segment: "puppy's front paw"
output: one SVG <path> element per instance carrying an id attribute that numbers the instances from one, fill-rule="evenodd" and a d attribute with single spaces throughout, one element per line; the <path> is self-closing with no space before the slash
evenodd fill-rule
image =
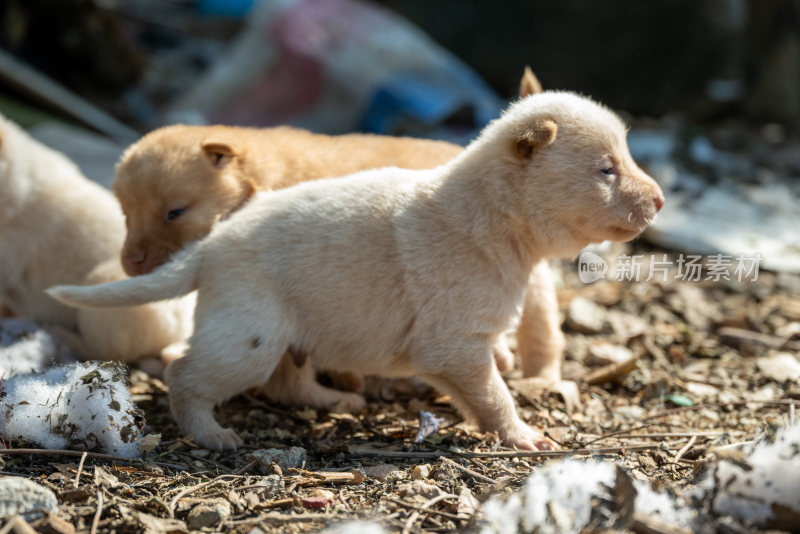
<path id="1" fill-rule="evenodd" d="M 366 401 L 361 395 L 353 393 L 343 393 L 340 399 L 331 406 L 331 411 L 338 412 L 356 413 L 363 411 L 366 407 Z"/>
<path id="2" fill-rule="evenodd" d="M 520 450 L 531 450 L 535 451 L 554 450 L 559 450 L 560 448 L 555 442 L 545 436 L 541 430 L 533 428 L 521 421 L 510 430 L 503 436 L 503 441 L 506 446 Z"/>
<path id="3" fill-rule="evenodd" d="M 236 432 L 228 428 L 221 428 L 218 432 L 196 435 L 194 442 L 208 450 L 234 450 L 243 445 L 243 442 Z"/>

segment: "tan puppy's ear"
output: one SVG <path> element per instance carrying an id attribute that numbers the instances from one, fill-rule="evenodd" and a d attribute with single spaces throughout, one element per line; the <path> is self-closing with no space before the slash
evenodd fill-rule
<path id="1" fill-rule="evenodd" d="M 229 144 L 221 141 L 217 141 L 212 139 L 213 140 L 204 140 L 201 145 L 201 147 L 212 165 L 219 168 L 223 167 L 229 163 L 237 154 L 236 150 Z"/>
<path id="2" fill-rule="evenodd" d="M 540 82 L 533 72 L 530 66 L 526 66 L 520 84 L 519 97 L 526 97 L 535 94 L 541 93 L 543 90 L 542 86 Z"/>
<path id="3" fill-rule="evenodd" d="M 530 159 L 537 148 L 552 143 L 555 139 L 557 135 L 557 125 L 552 119 L 543 119 L 536 124 L 522 131 L 514 138 L 513 151 L 516 156 L 521 159 Z"/>

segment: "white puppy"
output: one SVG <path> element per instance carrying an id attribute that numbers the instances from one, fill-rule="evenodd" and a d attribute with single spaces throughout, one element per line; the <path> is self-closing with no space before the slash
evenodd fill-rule
<path id="1" fill-rule="evenodd" d="M 651 221 L 663 202 L 661 190 L 633 161 L 626 146 L 626 128 L 614 113 L 587 99 L 568 93 L 551 92 L 527 97 L 514 104 L 455 159 L 432 170 L 377 169 L 341 179 L 319 181 L 260 195 L 203 239 L 152 274 L 93 288 L 57 287 L 48 291 L 56 298 L 77 306 L 114 306 L 138 304 L 182 295 L 198 288 L 195 329 L 187 356 L 174 362 L 167 370 L 172 412 L 181 427 L 205 447 L 234 448 L 242 443 L 233 430 L 222 428 L 213 417 L 213 405 L 266 380 L 288 347 L 310 354 L 319 367 L 391 376 L 416 374 L 450 395 L 454 404 L 487 431 L 497 431 L 507 445 L 529 450 L 550 446 L 542 434 L 519 419 L 511 395 L 493 363 L 492 345 L 518 315 L 533 266 L 545 257 L 573 255 L 590 242 L 633 239 Z"/>
<path id="2" fill-rule="evenodd" d="M 2 314 L 28 318 L 48 325 L 82 357 L 88 359 L 133 361 L 146 357 L 161 357 L 163 352 L 172 357 L 182 352 L 180 343 L 192 332 L 192 303 L 180 301 L 113 310 L 76 310 L 63 305 L 45 294 L 44 289 L 56 283 L 99 283 L 126 278 L 117 257 L 126 233 L 122 211 L 111 193 L 85 178 L 74 164 L 61 154 L 36 142 L 16 125 L 0 116 L 0 278 L 0 308 Z"/>

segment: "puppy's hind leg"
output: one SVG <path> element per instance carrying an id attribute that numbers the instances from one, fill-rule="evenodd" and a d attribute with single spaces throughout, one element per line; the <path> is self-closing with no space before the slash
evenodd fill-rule
<path id="1" fill-rule="evenodd" d="M 561 380 L 561 367 L 565 345 L 564 335 L 560 328 L 560 320 L 555 286 L 547 260 L 542 260 L 534 268 L 530 277 L 524 303 L 523 313 L 517 332 L 517 347 L 524 376 L 542 378 L 556 382 Z"/>
<path id="2" fill-rule="evenodd" d="M 542 392 L 552 391 L 558 393 L 563 397 L 569 412 L 573 412 L 581 406 L 580 394 L 576 382 L 562 380 L 561 370 L 566 342 L 565 337 L 560 328 L 560 319 L 555 285 L 547 261 L 543 259 L 535 266 L 529 279 L 528 289 L 526 293 L 521 321 L 517 330 L 517 348 L 524 376 L 540 385 Z"/>
<path id="3" fill-rule="evenodd" d="M 221 427 L 214 418 L 214 406 L 246 390 L 262 384 L 270 377 L 288 345 L 288 326 L 281 323 L 278 314 L 243 307 L 235 310 L 223 309 L 203 317 L 189 343 L 190 348 L 184 357 L 173 361 L 166 370 L 165 379 L 170 389 L 170 405 L 172 414 L 183 432 L 193 435 L 197 444 L 209 449 L 235 449 L 243 443 L 233 429 Z"/>
<path id="4" fill-rule="evenodd" d="M 355 393 L 339 391 L 322 385 L 316 380 L 316 373 L 312 364 L 313 359 L 309 359 L 299 369 L 288 355 L 284 355 L 266 385 L 258 389 L 256 393 L 265 397 L 271 401 L 288 405 L 309 406 L 314 408 L 333 409 L 339 409 L 349 412 L 357 412 L 363 410 L 365 403 L 363 397 Z"/>

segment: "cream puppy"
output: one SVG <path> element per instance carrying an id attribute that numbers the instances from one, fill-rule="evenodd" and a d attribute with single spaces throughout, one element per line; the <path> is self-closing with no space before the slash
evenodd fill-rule
<path id="1" fill-rule="evenodd" d="M 614 113 L 587 99 L 568 93 L 552 92 L 527 97 L 514 104 L 455 159 L 432 170 L 375 169 L 340 179 L 319 181 L 259 195 L 203 239 L 149 275 L 91 288 L 55 287 L 48 293 L 71 305 L 112 306 L 137 304 L 179 296 L 198 288 L 195 328 L 187 355 L 167 368 L 171 410 L 182 430 L 194 435 L 197 443 L 210 448 L 235 448 L 243 443 L 233 430 L 222 428 L 214 419 L 213 406 L 269 377 L 288 347 L 307 352 L 319 367 L 391 376 L 416 374 L 451 396 L 453 403 L 484 430 L 497 432 L 508 446 L 531 450 L 551 446 L 540 432 L 522 421 L 492 358 L 492 345 L 519 314 L 532 268 L 545 257 L 573 255 L 590 242 L 633 239 L 650 223 L 663 202 L 661 190 L 633 161 L 626 145 L 626 128 Z"/>
<path id="2" fill-rule="evenodd" d="M 56 283 L 92 284 L 126 278 L 117 258 L 125 236 L 124 220 L 116 200 L 109 192 L 85 178 L 74 164 L 62 155 L 36 142 L 16 125 L 0 116 L 0 270 L 0 307 L 4 314 L 24 317 L 56 327 L 56 332 L 84 359 L 135 361 L 145 357 L 173 357 L 181 353 L 180 343 L 191 333 L 192 304 L 183 301 L 152 304 L 133 308 L 109 310 L 78 310 L 63 305 L 45 294 L 44 289 Z"/>
<path id="3" fill-rule="evenodd" d="M 433 168 L 450 160 L 462 152 L 462 147 L 442 141 L 363 134 L 331 136 L 288 127 L 255 129 L 223 126 L 193 126 L 176 125 L 156 129 L 127 149 L 119 163 L 112 187 L 126 216 L 127 234 L 121 253 L 122 265 L 130 276 L 145 274 L 156 268 L 189 243 L 207 235 L 217 222 L 225 219 L 246 204 L 255 191 L 282 189 L 302 182 L 341 176 L 368 169 L 390 166 L 412 169 Z M 564 346 L 554 287 L 546 261 L 534 269 L 517 334 L 519 359 L 525 376 L 539 377 L 555 386 L 561 383 L 561 362 Z M 268 397 L 279 402 L 309 404 L 320 407 L 327 405 L 315 397 L 301 395 L 303 380 L 299 379 L 296 387 L 269 390 Z M 495 357 L 501 372 L 513 368 L 514 358 L 502 337 L 495 346 Z M 526 68 L 520 83 L 522 97 L 542 92 L 541 85 L 530 68 Z M 280 395 L 281 391 L 299 393 L 290 398 Z M 306 369 L 301 374 L 311 377 L 315 374 Z M 323 391 L 308 383 L 309 391 Z M 349 382 L 355 385 L 358 376 L 351 376 Z M 284 375 L 292 381 L 290 368 Z"/>

